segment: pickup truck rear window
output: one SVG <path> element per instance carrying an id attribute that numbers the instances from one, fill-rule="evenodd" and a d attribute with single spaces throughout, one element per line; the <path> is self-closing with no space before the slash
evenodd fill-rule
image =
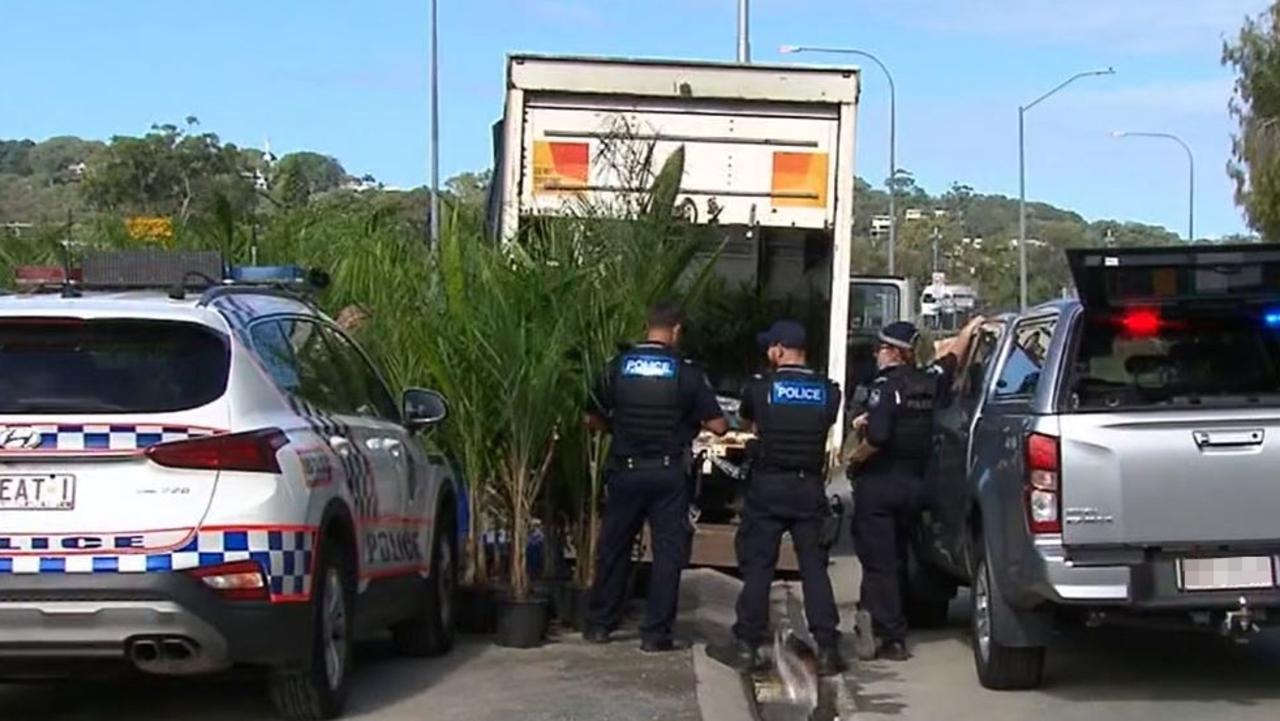
<path id="1" fill-rule="evenodd" d="M 207 404 L 224 395 L 227 386 L 230 358 L 226 336 L 197 324 L 168 321 L 122 319 L 18 318 L 0 320 L 0 414 L 73 414 L 156 413 L 186 410 Z"/>
<path id="2" fill-rule="evenodd" d="M 1183 405 L 1246 406 L 1280 404 L 1280 335 L 1252 314 L 1233 309 L 1208 313 L 1171 310 L 1131 310 L 1115 312 L 1090 312 L 1085 317 L 1082 337 L 1074 368 L 1071 403 L 1078 410 Z"/>

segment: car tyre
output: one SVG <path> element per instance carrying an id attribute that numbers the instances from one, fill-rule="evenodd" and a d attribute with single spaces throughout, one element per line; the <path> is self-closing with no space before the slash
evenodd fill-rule
<path id="1" fill-rule="evenodd" d="M 1008 612 L 994 595 L 1000 593 L 993 583 L 989 564 L 984 555 L 977 559 L 972 586 L 972 615 L 973 651 L 978 679 L 985 688 L 996 690 L 1023 690 L 1037 688 L 1042 684 L 1045 658 L 1045 647 L 1010 647 L 999 644 L 994 637 L 995 619 L 999 613 Z"/>
<path id="2" fill-rule="evenodd" d="M 455 642 L 458 593 L 458 567 L 457 540 L 451 515 L 441 515 L 445 522 L 436 525 L 432 548 L 433 557 L 430 576 L 424 581 L 424 600 L 417 615 L 392 627 L 393 640 L 398 653 L 412 657 L 432 657 L 442 655 L 451 650 Z"/>
<path id="3" fill-rule="evenodd" d="M 906 608 L 909 627 L 917 629 L 934 629 L 946 626 L 949 616 L 950 603 L 955 595 L 956 584 L 944 575 L 942 571 L 920 560 L 915 550 L 911 548 L 909 555 L 908 583 L 906 590 Z"/>
<path id="4" fill-rule="evenodd" d="M 310 657 L 304 669 L 277 673 L 270 681 L 270 696 L 279 716 L 295 721 L 319 721 L 336 718 L 342 714 L 350 688 L 354 607 L 354 579 L 349 558 L 340 544 L 330 540 L 322 544 L 312 595 L 312 633 Z"/>

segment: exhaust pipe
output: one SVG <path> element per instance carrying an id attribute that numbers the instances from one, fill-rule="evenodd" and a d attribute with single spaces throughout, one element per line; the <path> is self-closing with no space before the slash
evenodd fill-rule
<path id="1" fill-rule="evenodd" d="M 184 639 L 170 639 L 164 641 L 161 647 L 163 656 L 168 660 L 179 662 L 190 660 L 196 655 L 194 645 L 190 642 Z"/>
<path id="2" fill-rule="evenodd" d="M 138 638 L 128 645 L 127 656 L 136 668 L 144 672 L 156 674 L 186 674 L 203 672 L 209 665 L 209 659 L 202 655 L 200 647 L 193 641 L 184 637 L 168 636 L 160 637 Z"/>
<path id="3" fill-rule="evenodd" d="M 140 640 L 134 642 L 130 647 L 129 655 L 131 660 L 140 667 L 144 665 L 155 663 L 160 657 L 159 647 L 154 641 L 148 640 Z"/>

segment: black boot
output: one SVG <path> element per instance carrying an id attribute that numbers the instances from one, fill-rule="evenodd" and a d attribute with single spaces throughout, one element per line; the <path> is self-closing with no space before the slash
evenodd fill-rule
<path id="1" fill-rule="evenodd" d="M 876 655 L 876 659 L 898 662 L 903 662 L 910 659 L 911 655 L 907 649 L 905 643 L 901 641 L 888 641 L 881 645 Z"/>
<path id="2" fill-rule="evenodd" d="M 817 671 L 820 676 L 833 676 L 840 675 L 849 668 L 838 648 L 834 647 L 824 647 L 819 650 L 817 657 Z"/>
<path id="3" fill-rule="evenodd" d="M 735 647 L 735 655 L 739 670 L 745 673 L 749 673 L 761 671 L 766 668 L 766 664 L 760 652 L 759 646 L 742 640 L 737 640 Z"/>
<path id="4" fill-rule="evenodd" d="M 691 648 L 691 644 L 685 641 L 674 639 L 670 637 L 663 637 L 659 638 L 650 638 L 642 639 L 641 650 L 645 653 L 663 653 L 684 651 Z"/>

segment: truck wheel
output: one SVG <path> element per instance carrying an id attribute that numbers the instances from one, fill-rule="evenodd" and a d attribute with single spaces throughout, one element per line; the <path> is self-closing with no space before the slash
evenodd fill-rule
<path id="1" fill-rule="evenodd" d="M 393 640 L 396 648 L 403 655 L 414 657 L 430 657 L 442 655 L 452 649 L 455 640 L 458 579 L 457 542 L 452 516 L 441 513 L 444 522 L 436 525 L 432 546 L 433 558 L 430 575 L 424 582 L 424 600 L 417 615 L 392 627 Z"/>
<path id="2" fill-rule="evenodd" d="M 1002 603 L 997 602 L 993 595 L 999 592 L 992 583 L 989 565 L 984 555 L 978 559 L 972 586 L 972 616 L 973 650 L 976 669 L 980 682 L 984 687 L 995 690 L 1022 690 L 1036 688 L 1042 683 L 1045 654 L 1044 647 L 1010 647 L 999 644 L 994 637 L 995 620 L 998 613 L 1004 612 Z"/>
<path id="3" fill-rule="evenodd" d="M 926 562 L 922 562 L 912 548 L 909 552 L 908 584 L 906 590 L 906 608 L 909 627 L 917 629 L 934 629 L 944 627 L 948 622 L 950 603 L 956 592 L 956 584 L 948 578 L 940 571 Z"/>
<path id="4" fill-rule="evenodd" d="M 354 584 L 349 562 L 340 545 L 328 540 L 322 546 L 311 600 L 313 620 L 310 658 L 305 669 L 277 673 L 270 681 L 270 695 L 277 712 L 284 718 L 299 721 L 320 721 L 341 716 L 348 695 L 352 648 L 354 597 Z"/>

